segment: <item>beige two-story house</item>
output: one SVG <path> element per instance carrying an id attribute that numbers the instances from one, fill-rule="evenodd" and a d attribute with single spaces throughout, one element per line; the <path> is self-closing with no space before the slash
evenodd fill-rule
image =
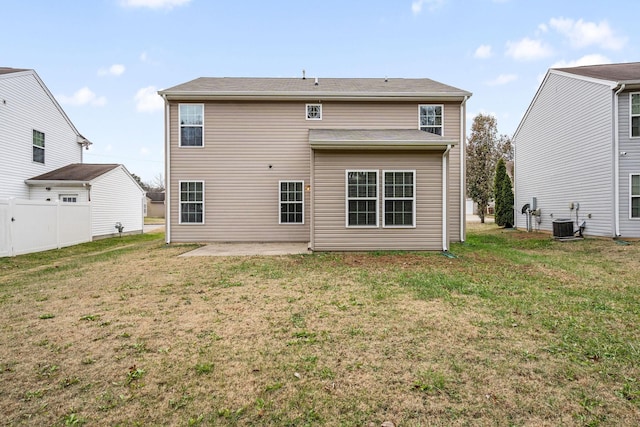
<path id="1" fill-rule="evenodd" d="M 200 78 L 158 92 L 165 99 L 166 206 L 167 242 L 309 242 L 309 248 L 316 251 L 392 250 L 448 250 L 450 242 L 464 241 L 464 174 L 465 104 L 472 93 L 428 79 L 316 78 Z"/>

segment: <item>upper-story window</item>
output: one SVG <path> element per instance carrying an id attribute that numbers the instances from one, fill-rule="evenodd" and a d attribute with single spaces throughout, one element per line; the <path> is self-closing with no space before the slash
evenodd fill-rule
<path id="1" fill-rule="evenodd" d="M 443 134 L 443 105 L 419 105 L 419 129 L 442 136 Z"/>
<path id="2" fill-rule="evenodd" d="M 631 137 L 640 137 L 640 93 L 631 93 L 630 95 L 631 125 Z"/>
<path id="3" fill-rule="evenodd" d="M 306 119 L 309 120 L 322 120 L 322 104 L 306 104 Z"/>
<path id="4" fill-rule="evenodd" d="M 33 154 L 32 156 L 33 162 L 36 162 L 44 164 L 45 162 L 45 134 L 42 132 L 33 129 L 33 137 L 32 141 L 33 147 Z"/>
<path id="5" fill-rule="evenodd" d="M 179 146 L 184 147 L 202 147 L 203 145 L 204 108 L 204 104 L 179 104 L 179 121 L 180 125 L 179 142 Z"/>

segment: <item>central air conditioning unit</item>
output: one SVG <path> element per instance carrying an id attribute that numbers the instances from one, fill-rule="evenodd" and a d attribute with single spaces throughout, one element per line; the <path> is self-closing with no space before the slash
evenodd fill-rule
<path id="1" fill-rule="evenodd" d="M 553 221 L 553 237 L 557 239 L 569 238 L 574 236 L 574 228 L 572 219 L 557 219 Z"/>

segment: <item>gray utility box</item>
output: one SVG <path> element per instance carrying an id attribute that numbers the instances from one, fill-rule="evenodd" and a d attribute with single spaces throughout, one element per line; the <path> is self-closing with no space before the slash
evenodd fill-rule
<path id="1" fill-rule="evenodd" d="M 569 219 L 557 219 L 553 221 L 553 238 L 561 238 L 572 237 L 574 234 L 573 224 L 573 220 Z"/>

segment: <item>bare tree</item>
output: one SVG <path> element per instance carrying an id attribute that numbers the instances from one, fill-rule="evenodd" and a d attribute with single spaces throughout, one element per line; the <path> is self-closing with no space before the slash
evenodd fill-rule
<path id="1" fill-rule="evenodd" d="M 151 191 L 157 192 L 161 192 L 165 191 L 165 182 L 162 173 L 159 173 L 154 176 L 154 178 L 147 184 Z"/>

